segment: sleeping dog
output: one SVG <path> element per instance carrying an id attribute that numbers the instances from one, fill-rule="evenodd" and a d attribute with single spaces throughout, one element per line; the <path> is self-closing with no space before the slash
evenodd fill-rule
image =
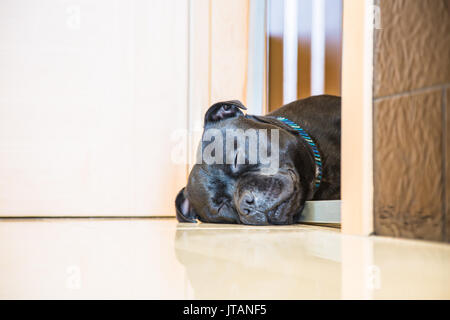
<path id="1" fill-rule="evenodd" d="M 305 202 L 311 200 L 340 200 L 340 152 L 341 120 L 341 98 L 334 96 L 322 95 L 292 102 L 265 116 L 245 115 L 242 110 L 247 110 L 239 101 L 227 101 L 214 104 L 205 114 L 203 137 L 199 147 L 200 160 L 193 168 L 189 176 L 187 186 L 178 193 L 175 203 L 177 220 L 181 222 L 233 223 L 255 225 L 283 225 L 296 223 L 301 215 Z"/>

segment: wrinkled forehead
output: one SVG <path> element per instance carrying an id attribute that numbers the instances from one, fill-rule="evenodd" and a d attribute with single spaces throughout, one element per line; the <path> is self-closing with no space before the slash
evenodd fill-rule
<path id="1" fill-rule="evenodd" d="M 208 146 L 212 146 L 210 142 L 214 142 L 214 147 L 219 147 L 220 145 L 227 146 L 233 145 L 236 148 L 238 143 L 244 144 L 247 147 L 252 144 L 257 146 L 262 142 L 269 144 L 274 143 L 279 143 L 280 130 L 276 126 L 258 121 L 247 117 L 240 117 L 238 118 L 231 118 L 206 127 L 203 132 L 201 141 L 202 151 Z"/>
<path id="2" fill-rule="evenodd" d="M 223 131 L 230 129 L 238 129 L 242 130 L 255 129 L 262 129 L 279 128 L 269 123 L 259 121 L 257 117 L 247 115 L 245 116 L 230 118 L 209 125 L 205 128 L 205 132 L 208 129 L 217 129 Z"/>
<path id="3" fill-rule="evenodd" d="M 280 127 L 269 121 L 263 121 L 263 117 L 249 116 L 243 116 L 241 117 L 231 118 L 218 122 L 212 124 L 205 127 L 202 136 L 202 141 L 210 141 L 219 135 L 224 139 L 228 136 L 232 138 L 241 137 L 250 138 L 254 136 L 264 136 L 268 138 L 268 143 L 281 142 L 292 139 L 292 134 L 280 128 Z M 278 137 L 282 139 L 274 141 L 274 137 Z"/>
<path id="4" fill-rule="evenodd" d="M 197 153 L 196 163 L 211 165 L 217 164 L 232 165 L 232 170 L 238 170 L 237 165 L 260 165 L 274 167 L 278 167 L 281 156 L 280 151 L 288 141 L 284 136 L 289 133 L 270 123 L 265 123 L 257 120 L 252 117 L 247 117 L 231 118 L 205 128 Z M 219 172 L 225 168 L 221 166 L 211 168 L 203 166 L 202 169 L 206 171 Z"/>

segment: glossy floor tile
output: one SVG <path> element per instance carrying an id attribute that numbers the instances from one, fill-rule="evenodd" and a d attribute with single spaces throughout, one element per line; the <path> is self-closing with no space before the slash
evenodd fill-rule
<path id="1" fill-rule="evenodd" d="M 279 227 L 255 227 L 235 225 L 179 224 L 173 219 L 2 219 L 0 223 L 0 299 L 50 298 L 71 299 L 87 298 L 207 299 L 415 299 L 450 299 L 450 246 L 439 243 L 371 237 L 342 236 L 338 229 L 302 225 Z"/>

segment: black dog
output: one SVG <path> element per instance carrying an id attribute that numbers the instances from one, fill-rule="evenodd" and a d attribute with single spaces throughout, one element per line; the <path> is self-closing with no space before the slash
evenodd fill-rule
<path id="1" fill-rule="evenodd" d="M 204 130 L 213 129 L 220 132 L 231 129 L 265 129 L 268 133 L 278 128 L 279 168 L 271 171 L 258 159 L 256 163 L 249 164 L 247 156 L 244 164 L 237 163 L 238 155 L 224 152 L 225 156 L 234 158 L 234 162 L 222 164 L 196 164 L 190 173 L 187 186 L 180 191 L 175 201 L 177 217 L 180 222 L 194 222 L 198 220 L 211 223 L 239 223 L 256 225 L 279 224 L 292 224 L 298 222 L 306 200 L 333 200 L 340 199 L 340 154 L 341 98 L 333 96 L 323 95 L 292 102 L 265 116 L 244 115 L 240 109 L 247 109 L 238 101 L 219 102 L 210 107 L 205 116 Z M 267 147 L 272 152 L 275 147 L 272 140 Z M 201 151 L 205 150 L 206 145 L 203 140 Z"/>

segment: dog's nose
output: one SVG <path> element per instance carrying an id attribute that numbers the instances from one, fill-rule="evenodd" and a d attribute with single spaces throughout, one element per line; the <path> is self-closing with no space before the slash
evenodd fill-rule
<path id="1" fill-rule="evenodd" d="M 246 192 L 242 194 L 239 200 L 239 208 L 241 212 L 248 215 L 249 214 L 250 214 L 254 207 L 255 203 L 255 197 L 252 192 L 247 191 Z"/>

